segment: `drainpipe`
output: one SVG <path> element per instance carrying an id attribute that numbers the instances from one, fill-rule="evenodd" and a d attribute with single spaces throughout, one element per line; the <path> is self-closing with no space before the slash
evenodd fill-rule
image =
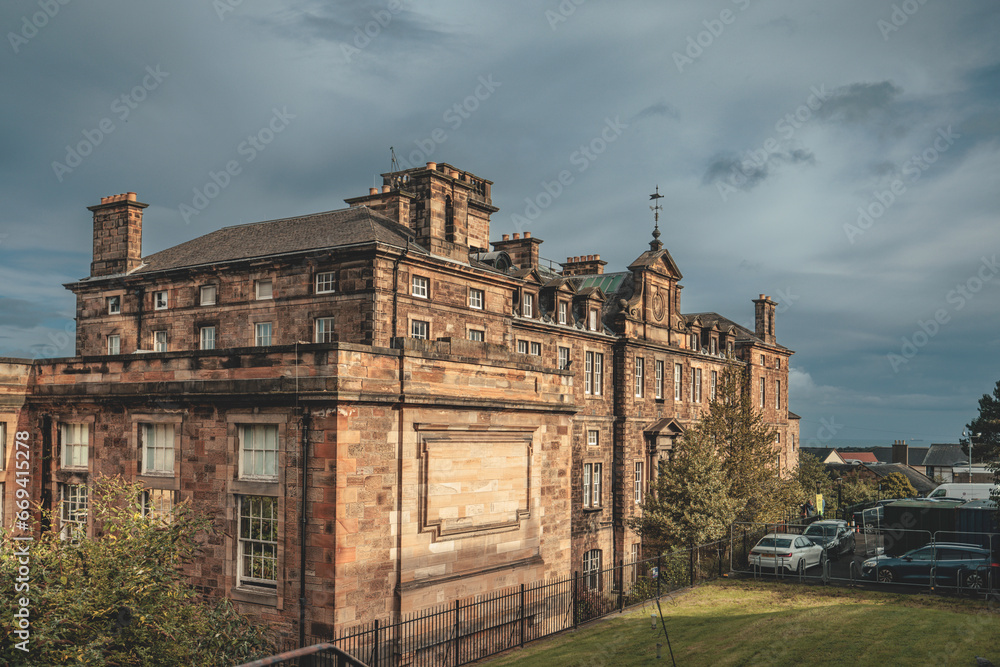
<path id="1" fill-rule="evenodd" d="M 300 587 L 299 610 L 299 648 L 305 647 L 306 587 L 306 533 L 307 523 L 306 508 L 308 486 L 307 479 L 307 466 L 309 450 L 309 439 L 310 417 L 308 411 L 304 411 L 301 415 L 301 480 L 300 535 Z"/>
<path id="2" fill-rule="evenodd" d="M 142 339 L 142 323 L 144 294 L 144 289 L 142 286 L 134 288 L 133 293 L 137 298 L 136 323 L 136 344 L 135 351 L 142 349 L 141 339 Z"/>
<path id="3" fill-rule="evenodd" d="M 398 296 L 398 266 L 408 253 L 408 249 L 410 238 L 408 235 L 406 238 L 406 245 L 399 256 L 393 261 L 393 302 L 392 325 L 392 330 L 390 340 L 390 347 L 392 339 L 397 337 Z"/>

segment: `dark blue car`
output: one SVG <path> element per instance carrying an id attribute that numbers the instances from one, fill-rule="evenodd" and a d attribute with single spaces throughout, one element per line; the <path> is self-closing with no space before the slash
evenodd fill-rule
<path id="1" fill-rule="evenodd" d="M 979 589 L 991 584 L 996 587 L 1000 573 L 1000 565 L 988 549 L 976 545 L 953 543 L 935 543 L 914 549 L 898 557 L 878 556 L 864 561 L 861 568 L 861 577 L 867 579 L 875 579 L 884 583 L 899 582 L 929 584 L 932 570 L 934 574 L 934 585 L 947 586 L 960 586 Z"/>

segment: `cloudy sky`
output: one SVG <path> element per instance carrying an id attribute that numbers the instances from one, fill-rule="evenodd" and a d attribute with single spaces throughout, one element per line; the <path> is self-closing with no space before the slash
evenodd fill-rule
<path id="1" fill-rule="evenodd" d="M 61 285 L 89 274 L 92 205 L 107 195 L 134 190 L 145 204 L 144 255 L 229 225 L 341 208 L 344 198 L 363 195 L 390 166 L 390 145 L 405 166 L 440 160 L 494 181 L 493 236 L 525 230 L 544 240 L 542 256 L 558 261 L 572 255 L 598 253 L 619 271 L 646 248 L 652 226 L 648 195 L 660 187 L 663 239 L 684 274 L 683 311 L 715 311 L 752 328 L 754 297 L 763 292 L 779 301 L 778 340 L 794 351 L 790 408 L 802 415 L 803 442 L 850 438 L 954 441 L 1000 376 L 998 205 L 1000 198 L 1000 4 L 991 0 L 846 0 L 836 3 L 800 0 L 459 2 L 271 0 L 129 1 L 11 0 L 0 7 L 0 84 L 0 356 L 71 356 L 74 300 Z"/>

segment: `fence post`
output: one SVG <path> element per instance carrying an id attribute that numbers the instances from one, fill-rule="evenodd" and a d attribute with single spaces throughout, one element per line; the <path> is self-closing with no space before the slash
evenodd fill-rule
<path id="1" fill-rule="evenodd" d="M 374 635 L 373 666 L 378 667 L 380 660 L 379 652 L 380 640 L 380 624 L 379 619 L 376 619 L 374 626 Z"/>
<path id="2" fill-rule="evenodd" d="M 662 572 L 661 567 L 661 558 L 662 554 L 658 553 L 657 556 L 657 570 L 656 568 L 657 575 L 656 579 L 657 585 L 657 598 L 661 597 L 660 596 L 660 577 Z"/>
<path id="3" fill-rule="evenodd" d="M 578 626 L 578 605 L 577 601 L 578 595 L 578 585 L 579 571 L 574 571 L 572 591 L 573 597 L 573 626 L 575 630 Z"/>
<path id="4" fill-rule="evenodd" d="M 620 559 L 619 574 L 619 612 L 622 613 L 623 611 L 624 597 L 623 593 L 625 583 L 624 578 L 624 558 Z"/>
<path id="5" fill-rule="evenodd" d="M 723 558 L 724 546 L 721 540 L 718 544 L 718 577 L 722 577 L 723 573 L 723 566 L 722 562 Z"/>
<path id="6" fill-rule="evenodd" d="M 454 625 L 455 639 L 454 646 L 455 644 L 455 663 L 456 667 L 461 664 L 459 652 L 460 648 L 460 634 L 459 636 L 460 627 L 459 623 L 460 619 L 459 615 L 460 611 L 460 603 L 457 598 L 455 601 L 455 621 Z"/>
<path id="7" fill-rule="evenodd" d="M 525 642 L 525 584 L 520 584 L 520 621 L 521 619 L 520 628 L 520 645 L 523 649 Z"/>
<path id="8" fill-rule="evenodd" d="M 689 568 L 690 586 L 694 587 L 695 581 L 695 573 L 694 562 L 695 560 L 694 555 L 695 551 L 695 547 L 692 540 L 691 546 L 689 552 Z"/>

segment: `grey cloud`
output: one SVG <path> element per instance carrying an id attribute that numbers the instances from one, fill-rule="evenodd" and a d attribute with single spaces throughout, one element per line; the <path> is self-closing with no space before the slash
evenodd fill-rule
<path id="1" fill-rule="evenodd" d="M 646 107 L 637 113 L 631 120 L 632 122 L 656 116 L 667 117 L 675 120 L 679 119 L 679 112 L 677 108 L 665 102 L 657 102 Z"/>
<path id="2" fill-rule="evenodd" d="M 875 83 L 856 83 L 834 89 L 829 97 L 815 113 L 818 118 L 834 122 L 853 123 L 864 122 L 876 114 L 887 111 L 902 92 L 901 88 L 888 81 Z"/>
<path id="3" fill-rule="evenodd" d="M 54 317 L 60 317 L 57 313 L 40 309 L 32 302 L 20 299 L 0 296 L 0 325 L 18 329 L 31 329 Z"/>
<path id="4" fill-rule="evenodd" d="M 772 175 L 779 164 L 815 164 L 815 155 L 809 150 L 799 148 L 785 151 L 777 151 L 769 154 L 764 161 L 759 160 L 749 153 L 742 156 L 718 156 L 711 162 L 702 179 L 702 183 L 706 185 L 721 181 L 735 188 L 746 191 L 751 190 Z"/>

